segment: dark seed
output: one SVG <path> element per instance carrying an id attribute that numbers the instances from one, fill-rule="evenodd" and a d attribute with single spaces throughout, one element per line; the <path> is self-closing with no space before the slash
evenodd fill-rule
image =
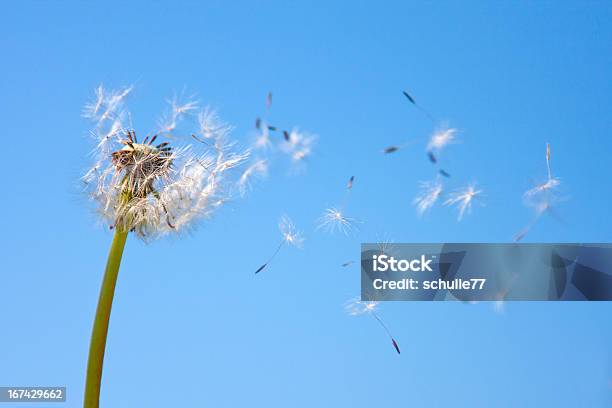
<path id="1" fill-rule="evenodd" d="M 390 146 L 386 148 L 385 148 L 383 152 L 386 154 L 392 153 L 400 149 L 396 146 Z"/>
<path id="2" fill-rule="evenodd" d="M 412 103 L 416 105 L 416 101 L 405 91 L 402 91 L 405 97 Z"/>
<path id="3" fill-rule="evenodd" d="M 398 354 L 401 354 L 400 349 L 396 341 L 394 340 L 396 339 L 392 339 L 392 342 L 394 347 Z"/>

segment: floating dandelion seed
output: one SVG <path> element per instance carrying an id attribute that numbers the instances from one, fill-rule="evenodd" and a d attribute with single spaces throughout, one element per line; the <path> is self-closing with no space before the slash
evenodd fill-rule
<path id="1" fill-rule="evenodd" d="M 457 205 L 459 214 L 458 215 L 458 221 L 461 221 L 465 213 L 469 213 L 471 210 L 472 201 L 480 194 L 482 193 L 482 190 L 476 190 L 474 185 L 470 185 L 464 189 L 451 194 L 449 199 L 447 199 L 444 203 L 445 206 Z"/>
<path id="2" fill-rule="evenodd" d="M 447 178 L 450 178 L 451 176 L 448 172 L 442 169 L 440 169 L 439 172 L 439 174 Z"/>
<path id="3" fill-rule="evenodd" d="M 386 234 L 378 235 L 377 233 L 377 239 L 378 243 L 377 246 L 380 253 L 381 254 L 389 254 L 395 247 L 394 240 L 391 238 L 385 233 Z"/>
<path id="4" fill-rule="evenodd" d="M 561 183 L 560 179 L 553 177 L 550 164 L 551 160 L 551 151 L 550 144 L 547 142 L 546 151 L 547 177 L 546 181 L 526 191 L 523 196 L 526 204 L 534 209 L 534 215 L 531 221 L 520 231 L 514 237 L 514 241 L 520 241 L 533 227 L 544 214 L 549 214 L 559 221 L 563 222 L 553 208 L 553 204 L 559 200 L 556 189 Z"/>
<path id="5" fill-rule="evenodd" d="M 347 267 L 353 264 L 354 264 L 355 261 L 351 261 L 353 260 L 349 261 L 348 261 L 342 264 L 341 266 L 343 267 Z"/>
<path id="6" fill-rule="evenodd" d="M 390 339 L 394 348 L 399 355 L 401 352 L 398 344 L 388 328 L 377 313 L 376 314 L 376 309 L 379 304 L 378 302 L 370 301 L 362 301 L 357 297 L 348 301 L 345 305 L 345 309 L 349 315 L 355 316 L 367 314 L 372 316 L 380 325 L 383 328 Z"/>
<path id="7" fill-rule="evenodd" d="M 261 159 L 256 161 L 246 168 L 246 169 L 242 174 L 238 182 L 238 187 L 241 195 L 244 196 L 247 191 L 251 189 L 253 180 L 258 177 L 263 177 L 267 174 L 268 168 L 268 163 L 266 159 Z"/>
<path id="8" fill-rule="evenodd" d="M 331 233 L 340 232 L 346 235 L 353 230 L 356 226 L 357 220 L 345 216 L 341 210 L 337 208 L 332 208 L 325 209 L 323 215 L 319 219 L 319 223 L 316 229 L 323 229 Z"/>
<path id="9" fill-rule="evenodd" d="M 383 149 L 383 154 L 390 154 L 398 151 L 399 150 L 404 148 L 412 144 L 414 144 L 415 140 L 410 140 L 400 145 L 390 145 Z"/>
<path id="10" fill-rule="evenodd" d="M 289 135 L 289 139 L 281 147 L 282 151 L 290 156 L 294 165 L 298 165 L 304 162 L 307 158 L 311 156 L 313 147 L 317 139 L 316 135 L 301 132 L 294 128 Z"/>
<path id="11" fill-rule="evenodd" d="M 560 185 L 560 180 L 555 178 L 551 178 L 545 182 L 537 185 L 524 193 L 525 198 L 529 198 L 541 193 L 553 190 Z"/>
<path id="12" fill-rule="evenodd" d="M 290 133 L 284 129 L 283 134 L 285 141 L 289 142 L 290 140 Z"/>
<path id="13" fill-rule="evenodd" d="M 267 123 L 270 109 L 272 102 L 272 93 L 268 92 L 266 96 L 266 107 L 264 117 L 263 119 L 258 116 L 255 122 L 255 128 L 260 132 L 257 136 L 254 144 L 256 148 L 261 148 L 266 149 L 271 146 L 270 134 L 268 133 L 271 131 L 276 131 L 278 128 Z"/>
<path id="14" fill-rule="evenodd" d="M 351 176 L 347 185 L 347 189 L 350 190 L 352 189 L 355 177 L 356 176 Z"/>
<path id="15" fill-rule="evenodd" d="M 403 95 L 416 107 L 424 114 L 433 122 L 436 122 L 435 118 L 426 110 L 418 104 L 417 103 L 415 99 L 407 92 L 406 91 L 402 91 Z"/>
<path id="16" fill-rule="evenodd" d="M 289 217 L 283 214 L 279 222 L 279 229 L 281 233 L 282 239 L 280 243 L 270 258 L 255 271 L 255 275 L 262 271 L 268 266 L 281 250 L 284 245 L 289 245 L 301 248 L 304 240 L 302 234 L 298 231 L 293 223 Z"/>
<path id="17" fill-rule="evenodd" d="M 388 154 L 393 153 L 399 150 L 400 147 L 392 145 L 393 146 L 390 146 L 386 147 L 383 151 L 384 154 Z"/>
<path id="18" fill-rule="evenodd" d="M 257 149 L 267 150 L 272 144 L 272 142 L 270 138 L 269 130 L 267 126 L 261 126 L 260 130 L 255 139 L 254 146 Z"/>
<path id="19" fill-rule="evenodd" d="M 456 134 L 457 130 L 453 128 L 441 128 L 433 133 L 428 143 L 427 148 L 427 152 L 439 152 L 444 149 L 447 145 L 456 142 Z M 432 161 L 435 162 L 435 155 Z"/>
<path id="20" fill-rule="evenodd" d="M 341 232 L 346 235 L 355 228 L 358 221 L 355 219 L 345 216 L 343 210 L 346 206 L 355 181 L 355 177 L 351 176 L 348 181 L 346 190 L 340 206 L 338 207 L 333 207 L 325 209 L 323 215 L 318 220 L 317 230 L 323 229 L 330 233 Z"/>
<path id="21" fill-rule="evenodd" d="M 551 157 L 551 153 L 550 144 L 547 142 L 546 149 L 547 180 L 543 183 L 539 184 L 525 192 L 524 196 L 528 199 L 541 193 L 549 193 L 561 184 L 560 180 L 554 177 L 553 177 L 550 164 Z"/>
<path id="22" fill-rule="evenodd" d="M 429 151 L 427 153 L 428 158 L 431 163 L 437 163 L 437 159 L 433 152 Z"/>
<path id="23" fill-rule="evenodd" d="M 402 91 L 404 95 L 412 104 L 416 105 L 416 102 L 412 96 L 405 91 Z"/>
<path id="24" fill-rule="evenodd" d="M 413 203 L 415 204 L 418 215 L 421 216 L 425 214 L 437 201 L 440 197 L 442 193 L 443 189 L 442 183 L 437 180 L 433 181 L 425 182 L 420 182 L 421 192 L 414 200 Z"/>

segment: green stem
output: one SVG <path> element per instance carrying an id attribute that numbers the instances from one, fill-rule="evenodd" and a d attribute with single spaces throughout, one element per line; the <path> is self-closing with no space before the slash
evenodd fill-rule
<path id="1" fill-rule="evenodd" d="M 84 408 L 98 408 L 104 355 L 109 322 L 117 277 L 123 252 L 127 237 L 128 232 L 116 229 L 112 244 L 109 253 L 97 307 L 90 345 L 87 372 L 84 402 Z"/>

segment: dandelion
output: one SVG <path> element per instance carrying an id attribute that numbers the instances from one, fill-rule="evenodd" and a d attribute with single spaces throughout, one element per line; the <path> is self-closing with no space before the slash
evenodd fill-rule
<path id="1" fill-rule="evenodd" d="M 115 232 L 109 255 L 95 317 L 88 359 L 85 398 L 85 407 L 98 407 L 103 362 L 106 339 L 116 280 L 127 237 L 130 232 L 147 241 L 171 233 L 177 233 L 195 224 L 197 220 L 208 217 L 227 200 L 229 171 L 242 163 L 248 155 L 234 152 L 225 138 L 227 126 L 210 125 L 209 144 L 172 144 L 160 134 L 150 135 L 139 141 L 136 131 L 123 127 L 122 119 L 127 115 L 125 100 L 132 88 L 116 91 L 107 91 L 100 87 L 96 91 L 96 101 L 86 107 L 87 116 L 96 124 L 93 133 L 97 139 L 94 164 L 82 178 L 87 192 L 97 204 L 98 212 Z M 170 118 L 178 119 L 194 110 L 194 105 L 172 103 Z"/>
<path id="2" fill-rule="evenodd" d="M 282 235 L 282 239 L 280 243 L 270 258 L 255 271 L 255 274 L 257 274 L 266 268 L 272 261 L 277 255 L 284 246 L 288 245 L 300 248 L 302 247 L 304 240 L 302 233 L 298 231 L 293 223 L 289 217 L 284 214 L 280 219 L 278 228 Z"/>
<path id="3" fill-rule="evenodd" d="M 423 216 L 437 201 L 440 197 L 443 191 L 443 187 L 442 183 L 436 180 L 437 181 L 422 182 L 420 183 L 421 193 L 414 199 L 413 203 L 415 204 L 417 212 L 419 216 Z"/>
<path id="4" fill-rule="evenodd" d="M 268 161 L 264 159 L 261 159 L 256 161 L 246 168 L 239 179 L 238 183 L 238 187 L 241 195 L 244 196 L 248 190 L 250 190 L 252 186 L 253 179 L 259 177 L 263 177 L 267 174 L 268 168 Z"/>
<path id="5" fill-rule="evenodd" d="M 356 228 L 357 220 L 344 215 L 341 209 L 332 207 L 325 209 L 323 215 L 319 218 L 317 228 L 315 229 L 323 229 L 331 233 L 340 232 L 346 235 L 355 228 Z"/>
<path id="6" fill-rule="evenodd" d="M 465 213 L 469 213 L 471 210 L 472 200 L 482 193 L 482 190 L 476 190 L 474 185 L 470 185 L 463 190 L 453 193 L 444 203 L 445 206 L 457 205 L 459 214 L 458 215 L 458 221 L 461 221 Z"/>
<path id="7" fill-rule="evenodd" d="M 341 267 L 347 267 L 355 263 L 355 261 L 351 260 L 346 262 L 345 261 L 342 265 L 341 263 Z"/>
<path id="8" fill-rule="evenodd" d="M 383 328 L 390 339 L 394 348 L 399 355 L 401 353 L 400 349 L 398 344 L 388 328 L 376 312 L 376 308 L 378 307 L 379 303 L 374 301 L 362 301 L 357 297 L 349 300 L 345 305 L 345 309 L 348 314 L 352 316 L 355 316 L 367 314 L 372 316 L 380 325 Z"/>

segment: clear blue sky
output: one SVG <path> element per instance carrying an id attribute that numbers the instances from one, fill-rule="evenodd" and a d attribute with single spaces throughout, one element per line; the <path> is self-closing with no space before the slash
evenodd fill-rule
<path id="1" fill-rule="evenodd" d="M 319 142 L 305 174 L 290 177 L 282 160 L 274 164 L 269 178 L 244 200 L 235 201 L 185 239 L 166 239 L 146 245 L 130 236 L 118 283 L 105 362 L 102 405 L 106 407 L 350 407 L 395 406 L 444 407 L 606 407 L 612 404 L 611 303 L 513 303 L 500 315 L 488 304 L 395 303 L 382 305 L 381 313 L 401 344 L 402 356 L 397 356 L 373 318 L 347 316 L 341 305 L 359 292 L 359 268 L 340 268 L 341 262 L 358 257 L 359 244 L 385 236 L 399 242 L 508 242 L 531 216 L 520 195 L 545 173 L 544 152 L 546 141 L 553 146 L 553 172 L 562 179 L 566 200 L 558 207 L 567 225 L 544 218 L 526 238 L 526 242 L 608 242 L 612 240 L 610 165 L 612 146 L 612 7 L 609 2 L 537 2 L 506 4 L 474 1 L 379 5 L 371 2 L 306 3 L 264 2 L 210 2 L 178 6 L 169 2 L 115 3 L 106 1 L 85 4 L 74 2 L 6 3 L 0 16 L 0 114 L 3 138 L 2 255 L 0 294 L 0 385 L 67 385 L 69 407 L 80 407 L 89 336 L 111 232 L 98 226 L 90 204 L 79 192 L 78 177 L 88 164 L 88 126 L 79 113 L 99 82 L 110 86 L 137 85 L 131 102 L 136 128 L 150 130 L 165 98 L 185 88 L 219 109 L 223 118 L 235 125 L 234 137 L 247 142 L 256 115 L 263 113 L 266 92 L 274 91 L 273 120 L 281 126 L 296 125 L 319 134 Z M 402 96 L 400 90 L 409 89 L 422 105 L 460 130 L 461 143 L 448 148 L 446 159 L 456 187 L 474 180 L 487 191 L 484 203 L 459 224 L 454 213 L 439 207 L 420 220 L 411 204 L 419 181 L 431 178 L 432 168 L 425 158 L 422 142 L 394 155 L 382 156 L 382 147 L 412 139 L 424 140 L 433 128 Z M 325 207 L 339 203 L 349 175 L 357 176 L 348 211 L 363 222 L 359 233 L 347 238 L 313 231 L 315 221 Z M 277 218 L 287 212 L 307 235 L 304 250 L 284 250 L 266 272 L 254 277 L 253 271 L 278 243 Z"/>

